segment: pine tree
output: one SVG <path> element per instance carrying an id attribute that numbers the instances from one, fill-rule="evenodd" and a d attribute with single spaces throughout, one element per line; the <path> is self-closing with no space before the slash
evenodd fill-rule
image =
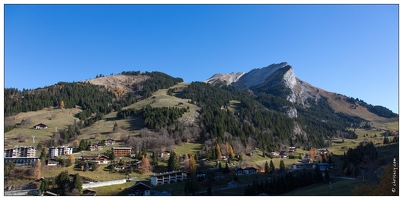
<path id="1" fill-rule="evenodd" d="M 329 173 L 327 168 L 325 171 L 325 181 L 330 181 L 330 178 Z"/>
<path id="2" fill-rule="evenodd" d="M 283 160 L 280 160 L 279 167 L 279 168 L 281 171 L 285 170 L 285 164 Z"/>
<path id="3" fill-rule="evenodd" d="M 73 183 L 73 189 L 77 189 L 79 192 L 80 194 L 82 191 L 82 182 L 81 178 L 77 172 L 74 176 Z"/>
<path id="4" fill-rule="evenodd" d="M 178 156 L 177 155 L 173 150 L 170 154 L 170 156 L 168 162 L 168 171 L 175 171 L 180 169 L 180 165 Z"/>
<path id="5" fill-rule="evenodd" d="M 264 168 L 265 170 L 265 174 L 269 174 L 270 172 L 270 170 L 268 162 L 266 160 L 265 164 L 265 168 Z"/>
<path id="6" fill-rule="evenodd" d="M 225 173 L 229 173 L 230 171 L 228 164 L 228 162 L 226 162 L 225 165 L 224 171 Z"/>
<path id="7" fill-rule="evenodd" d="M 153 152 L 151 165 L 155 166 L 154 167 L 158 166 L 158 160 L 157 153 L 155 152 Z"/>
<path id="8" fill-rule="evenodd" d="M 212 189 L 210 183 L 207 190 L 207 192 L 208 196 L 212 196 Z"/>
<path id="9" fill-rule="evenodd" d="M 113 128 L 113 132 L 115 132 L 115 133 L 119 131 L 118 129 L 119 129 L 117 124 L 116 121 Z"/>
<path id="10" fill-rule="evenodd" d="M 59 190 L 59 194 L 62 195 L 66 195 L 70 188 L 70 181 L 68 171 L 63 171 L 56 177 L 55 181 L 57 186 Z"/>
<path id="11" fill-rule="evenodd" d="M 270 172 L 271 174 L 274 173 L 275 169 L 274 164 L 272 160 L 270 160 Z"/>
<path id="12" fill-rule="evenodd" d="M 43 147 L 39 158 L 40 159 L 46 158 L 47 154 L 47 150 L 46 147 Z"/>
<path id="13" fill-rule="evenodd" d="M 39 188 L 42 194 L 44 192 L 48 189 L 48 184 L 49 184 L 47 180 L 48 179 L 44 179 L 41 183 L 41 184 Z"/>
<path id="14" fill-rule="evenodd" d="M 384 139 L 383 144 L 389 144 L 390 143 L 388 137 L 385 136 Z"/>

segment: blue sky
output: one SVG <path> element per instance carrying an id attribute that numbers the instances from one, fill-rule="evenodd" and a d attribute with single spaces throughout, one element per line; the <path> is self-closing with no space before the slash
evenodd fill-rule
<path id="1" fill-rule="evenodd" d="M 187 82 L 204 80 L 216 73 L 247 72 L 255 68 L 265 67 L 274 63 L 287 62 L 292 66 L 298 78 L 322 89 L 361 99 L 373 105 L 382 105 L 398 113 L 398 5 L 392 5 L 5 5 L 4 25 L 5 57 L 4 83 L 6 88 L 31 89 L 52 85 L 61 81 L 72 82 L 95 78 L 97 74 L 109 75 L 131 70 L 150 71 L 160 71 L 175 77 L 181 77 Z"/>

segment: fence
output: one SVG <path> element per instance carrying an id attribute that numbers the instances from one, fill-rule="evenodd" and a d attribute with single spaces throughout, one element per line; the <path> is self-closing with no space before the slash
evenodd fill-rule
<path id="1" fill-rule="evenodd" d="M 100 182 L 92 182 L 85 184 L 82 185 L 83 190 L 84 189 L 88 188 L 92 188 L 106 186 L 120 184 L 122 184 L 126 182 L 126 179 L 121 179 L 119 180 L 106 181 Z"/>
<path id="2" fill-rule="evenodd" d="M 34 195 L 39 195 L 40 193 L 40 191 L 36 189 L 32 189 L 34 190 L 22 190 L 10 191 L 6 191 L 4 192 L 4 196 L 17 196 Z"/>

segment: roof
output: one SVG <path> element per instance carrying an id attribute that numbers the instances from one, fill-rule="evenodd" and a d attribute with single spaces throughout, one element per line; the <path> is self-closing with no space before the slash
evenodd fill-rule
<path id="1" fill-rule="evenodd" d="M 132 149 L 132 147 L 111 147 L 114 149 Z"/>
<path id="2" fill-rule="evenodd" d="M 96 191 L 91 189 L 87 189 L 83 190 L 82 194 L 83 192 L 83 196 L 95 196 L 96 195 Z"/>
<path id="3" fill-rule="evenodd" d="M 256 168 L 252 167 L 248 167 L 243 170 L 258 170 Z"/>
<path id="4" fill-rule="evenodd" d="M 58 196 L 58 195 L 54 193 L 49 191 L 45 191 L 43 195 L 46 196 Z"/>
<path id="5" fill-rule="evenodd" d="M 142 181 L 137 181 L 135 185 L 134 185 L 127 189 L 134 189 L 138 187 L 141 188 L 142 187 L 147 189 L 151 189 L 151 186 L 150 186 Z"/>
<path id="6" fill-rule="evenodd" d="M 180 173 L 184 173 L 186 172 L 178 171 L 170 171 L 172 172 L 167 172 L 156 174 L 151 175 L 151 177 L 155 177 L 160 176 L 173 174 Z"/>

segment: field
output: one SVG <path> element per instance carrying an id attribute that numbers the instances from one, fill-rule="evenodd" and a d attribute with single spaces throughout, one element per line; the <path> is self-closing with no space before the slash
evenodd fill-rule
<path id="1" fill-rule="evenodd" d="M 196 143 L 184 143 L 180 146 L 175 146 L 175 151 L 177 154 L 177 155 L 181 156 L 185 154 L 189 154 L 193 155 L 197 153 L 197 152 L 201 150 L 202 146 L 202 144 Z"/>
<path id="2" fill-rule="evenodd" d="M 337 181 L 332 183 L 332 188 L 331 190 L 329 184 L 325 183 L 314 184 L 312 185 L 297 189 L 288 193 L 287 193 L 282 196 L 349 196 L 353 195 L 352 190 L 355 187 L 361 182 L 357 180 L 339 180 Z"/>
<path id="3" fill-rule="evenodd" d="M 46 108 L 40 111 L 20 113 L 16 115 L 11 117 L 7 117 L 7 120 L 13 121 L 13 123 L 19 123 L 23 120 L 27 120 L 31 122 L 24 126 L 17 128 L 5 133 L 4 137 L 5 143 L 5 148 L 8 148 L 16 146 L 28 146 L 37 145 L 39 141 L 45 140 L 50 138 L 55 130 L 65 128 L 76 120 L 78 121 L 80 120 L 74 116 L 82 110 L 78 108 L 68 109 L 60 109 Z M 35 129 L 34 126 L 40 123 L 46 124 L 49 127 L 46 129 Z M 24 137 L 26 138 L 24 142 L 19 142 L 17 137 Z M 35 143 L 33 143 L 32 136 L 34 136 Z"/>
<path id="4" fill-rule="evenodd" d="M 134 182 L 126 182 L 126 183 L 115 185 L 105 186 L 101 187 L 91 188 L 97 192 L 96 195 L 99 196 L 127 196 L 126 192 L 124 189 L 132 186 L 136 183 Z"/>
<path id="5" fill-rule="evenodd" d="M 369 130 L 365 129 L 356 129 L 355 132 L 358 136 L 358 138 L 356 139 L 346 139 L 345 138 L 343 143 L 341 138 L 340 138 L 332 140 L 332 146 L 328 148 L 330 151 L 336 155 L 343 155 L 344 152 L 347 152 L 348 149 L 357 147 L 360 143 L 361 142 L 365 141 L 370 142 L 371 140 L 373 144 L 377 146 L 382 146 L 383 144 L 384 139 L 382 135 L 385 131 L 386 130 L 378 130 L 375 128 L 382 128 L 380 127 L 376 127 L 374 128 Z M 398 121 L 393 121 L 395 122 L 389 122 L 382 126 L 383 128 L 387 128 L 387 130 L 391 130 L 393 131 L 398 130 Z M 392 141 L 393 137 L 388 137 L 390 141 L 391 139 Z"/>
<path id="6" fill-rule="evenodd" d="M 85 172 L 80 170 L 74 169 L 73 170 L 73 166 L 67 167 L 46 166 L 45 167 L 43 171 L 42 169 L 42 176 L 46 178 L 47 177 L 54 177 L 58 175 L 62 172 L 64 171 L 68 171 L 70 173 L 75 174 L 77 173 L 81 175 L 79 176 L 85 177 L 91 180 L 101 181 L 114 180 L 123 179 L 127 176 L 123 173 L 111 173 L 108 171 L 104 171 L 104 168 L 108 165 L 100 165 L 100 167 L 96 170 L 98 171 L 87 171 Z M 134 173 L 130 175 L 134 177 L 139 174 Z"/>
<path id="7" fill-rule="evenodd" d="M 168 89 L 161 89 L 154 93 L 153 92 L 153 96 L 133 104 L 122 109 L 126 109 L 133 108 L 140 109 L 146 106 L 157 107 L 174 107 L 185 108 L 189 107 L 189 112 L 185 112 L 179 120 L 180 123 L 193 123 L 198 114 L 197 112 L 200 108 L 193 104 L 188 103 L 189 99 L 182 99 L 177 97 L 181 95 L 181 91 L 190 84 L 186 83 L 180 83 L 170 88 L 171 89 L 176 89 L 172 96 L 167 94 Z M 182 105 L 179 104 L 182 103 Z"/>
<path id="8" fill-rule="evenodd" d="M 230 104 L 229 110 L 232 112 L 239 112 L 240 110 L 241 102 L 236 100 L 232 100 L 231 99 Z"/>

